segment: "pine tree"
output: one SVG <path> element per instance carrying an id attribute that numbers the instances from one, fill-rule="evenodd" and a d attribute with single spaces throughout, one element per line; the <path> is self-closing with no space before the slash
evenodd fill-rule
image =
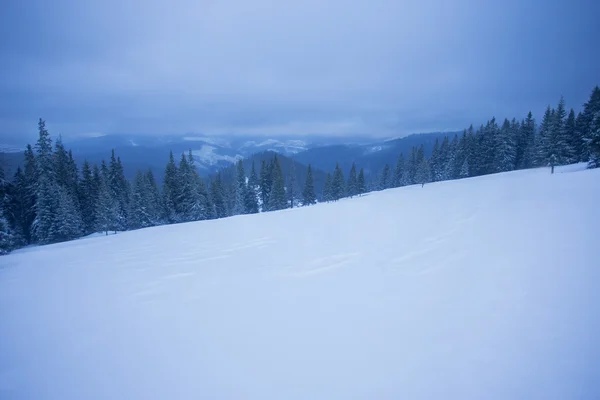
<path id="1" fill-rule="evenodd" d="M 388 164 L 386 163 L 382 171 L 378 187 L 378 190 L 384 190 L 390 187 L 390 180 L 391 182 L 390 175 L 390 168 Z"/>
<path id="2" fill-rule="evenodd" d="M 115 158 L 115 153 L 112 149 L 111 159 L 108 171 L 108 184 L 111 195 L 118 205 L 118 221 L 116 230 L 126 230 L 128 227 L 128 215 L 130 192 L 129 182 L 125 178 L 122 164 L 120 158 Z"/>
<path id="3" fill-rule="evenodd" d="M 311 166 L 309 163 L 307 172 L 307 176 L 303 192 L 303 204 L 304 206 L 316 204 L 316 198 L 314 186 L 314 182 L 312 170 Z"/>
<path id="4" fill-rule="evenodd" d="M 110 230 L 116 232 L 119 228 L 119 205 L 117 200 L 113 196 L 108 181 L 108 170 L 101 177 L 97 203 L 96 204 L 96 213 L 95 217 L 96 225 L 96 231 L 103 232 L 107 235 Z M 102 165 L 106 168 L 104 161 Z"/>
<path id="5" fill-rule="evenodd" d="M 432 182 L 431 181 L 431 173 L 429 167 L 429 165 L 427 159 L 423 158 L 422 158 L 418 166 L 418 168 L 416 174 L 416 182 L 422 185 L 422 186 L 426 183 Z"/>
<path id="6" fill-rule="evenodd" d="M 588 168 L 600 168 L 600 108 L 595 114 L 590 125 L 589 131 L 587 134 L 586 140 L 588 145 L 589 159 Z"/>
<path id="7" fill-rule="evenodd" d="M 165 172 L 163 186 L 163 200 L 164 220 L 168 223 L 175 223 L 180 221 L 180 215 L 176 212 L 180 208 L 178 202 L 178 195 L 181 191 L 179 187 L 178 169 L 175 163 L 174 157 L 172 152 L 170 152 L 169 161 L 166 167 Z"/>
<path id="8" fill-rule="evenodd" d="M 459 174 L 459 178 L 465 178 L 469 177 L 469 165 L 468 160 L 469 159 L 465 158 L 461 167 Z"/>
<path id="9" fill-rule="evenodd" d="M 516 154 L 515 159 L 516 169 L 522 169 L 531 168 L 535 163 L 535 121 L 530 110 L 527 117 L 521 124 L 518 137 Z"/>
<path id="10" fill-rule="evenodd" d="M 580 157 L 580 161 L 586 162 L 591 161 L 589 166 L 597 165 L 594 159 L 598 156 L 594 153 L 595 143 L 595 134 L 596 125 L 595 121 L 597 113 L 600 111 L 600 89 L 597 85 L 593 90 L 588 101 L 584 105 L 583 110 L 578 117 L 576 122 L 577 128 L 581 142 L 584 143 Z"/>
<path id="11" fill-rule="evenodd" d="M 392 187 L 399 187 L 404 186 L 403 183 L 403 177 L 405 169 L 405 162 L 403 153 L 401 153 L 398 159 L 392 180 Z"/>
<path id="12" fill-rule="evenodd" d="M 71 193 L 69 193 L 68 189 L 63 187 L 58 187 L 58 208 L 51 241 L 54 242 L 71 240 L 80 236 L 81 236 L 83 224 L 78 210 Z"/>
<path id="13" fill-rule="evenodd" d="M 294 208 L 294 206 L 298 201 L 300 192 L 298 187 L 298 183 L 296 177 L 296 173 L 295 164 L 292 159 L 290 170 L 288 177 L 286 188 L 287 190 L 290 208 Z"/>
<path id="14" fill-rule="evenodd" d="M 441 180 L 442 176 L 443 165 L 440 158 L 441 154 L 440 151 L 439 138 L 436 139 L 434 146 L 430 159 L 430 165 L 432 177 L 433 181 L 437 181 Z M 401 182 L 401 177 L 400 180 Z"/>
<path id="15" fill-rule="evenodd" d="M 274 156 L 272 165 L 272 185 L 269 197 L 268 204 L 268 210 L 271 211 L 281 210 L 287 208 L 287 203 L 284 177 L 277 156 Z"/>
<path id="16" fill-rule="evenodd" d="M 255 167 L 255 163 L 253 159 L 250 176 L 248 182 L 248 189 L 247 208 L 248 213 L 255 213 L 254 210 L 255 208 L 257 213 L 259 209 L 259 205 L 258 203 L 259 199 L 260 187 L 260 182 L 257 175 Z M 252 210 L 251 212 L 248 210 Z"/>
<path id="17" fill-rule="evenodd" d="M 52 181 L 54 180 L 54 166 L 52 148 L 52 141 L 48 132 L 45 127 L 45 121 L 40 118 L 38 124 L 39 137 L 35 145 L 36 153 L 36 164 L 35 168 L 36 174 L 36 181 L 43 176 Z"/>
<path id="18" fill-rule="evenodd" d="M 233 208 L 233 215 L 245 214 L 246 210 L 246 207 L 245 203 L 247 195 L 246 178 L 242 160 L 238 160 L 237 165 L 237 169 L 236 180 L 234 188 L 234 192 L 235 202 Z"/>
<path id="19" fill-rule="evenodd" d="M 496 154 L 495 168 L 496 172 L 504 172 L 513 170 L 515 166 L 516 154 L 516 146 L 514 132 L 508 119 L 505 119 L 499 133 L 496 137 L 496 141 L 495 148 L 496 146 L 495 156 Z"/>
<path id="20" fill-rule="evenodd" d="M 542 122 L 540 126 L 539 133 L 537 137 L 536 150 L 536 166 L 544 166 L 548 165 L 552 148 L 551 135 L 552 137 L 553 119 L 552 112 L 550 106 L 547 106 Z"/>
<path id="21" fill-rule="evenodd" d="M 264 159 L 261 163 L 260 178 L 260 188 L 261 208 L 263 211 L 267 211 L 268 207 L 270 192 L 273 184 L 272 177 L 273 169 L 273 165 L 271 161 L 268 165 Z"/>
<path id="22" fill-rule="evenodd" d="M 7 208 L 8 204 L 9 194 L 10 191 L 8 182 L 6 182 L 3 168 L 0 165 L 0 255 L 8 254 L 16 245 L 16 240 L 9 222 L 6 217 L 9 213 Z"/>
<path id="23" fill-rule="evenodd" d="M 349 174 L 347 191 L 348 196 L 352 197 L 358 195 L 359 193 L 358 186 L 358 182 L 355 163 L 353 163 Z"/>
<path id="24" fill-rule="evenodd" d="M 211 192 L 212 202 L 214 206 L 215 210 L 215 218 L 223 218 L 228 216 L 228 211 L 226 203 L 224 187 L 223 186 L 220 171 L 216 176 L 214 180 L 211 185 Z"/>
<path id="25" fill-rule="evenodd" d="M 359 196 L 365 193 L 366 193 L 366 185 L 364 173 L 363 168 L 361 168 L 359 172 L 358 179 L 358 194 Z"/>
<path id="26" fill-rule="evenodd" d="M 556 156 L 557 156 L 558 164 L 561 165 L 568 163 L 573 156 L 574 150 L 570 147 L 571 140 L 566 129 L 566 125 L 567 111 L 566 111 L 564 98 L 561 96 L 554 118 L 553 125 L 553 132 L 555 136 Z"/>
<path id="27" fill-rule="evenodd" d="M 36 219 L 33 224 L 33 230 L 36 240 L 40 243 L 45 244 L 54 242 L 56 238 L 57 218 L 57 214 L 59 207 L 59 193 L 58 186 L 43 172 L 38 179 L 36 201 Z"/>
<path id="28" fill-rule="evenodd" d="M 345 187 L 345 180 L 341 168 L 337 162 L 336 165 L 333 176 L 332 180 L 331 193 L 333 200 L 338 200 L 345 197 L 346 188 Z"/>
<path id="29" fill-rule="evenodd" d="M 327 202 L 331 201 L 333 200 L 332 187 L 332 178 L 330 173 L 328 173 L 326 177 L 326 178 L 323 191 L 323 200 Z"/>
<path id="30" fill-rule="evenodd" d="M 81 214 L 83 225 L 83 232 L 90 235 L 95 229 L 95 211 L 97 199 L 97 194 L 98 188 L 95 182 L 92 170 L 87 160 L 85 160 L 82 169 L 82 178 L 79 187 L 79 201 L 81 208 Z"/>

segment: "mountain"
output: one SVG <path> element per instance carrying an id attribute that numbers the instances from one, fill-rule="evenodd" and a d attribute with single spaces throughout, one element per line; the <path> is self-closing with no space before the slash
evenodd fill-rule
<path id="1" fill-rule="evenodd" d="M 251 172 L 252 164 L 254 162 L 256 173 L 260 177 L 261 161 L 270 162 L 276 155 L 280 164 L 287 186 L 291 185 L 292 169 L 294 172 L 295 185 L 294 190 L 298 194 L 298 198 L 301 198 L 301 193 L 306 181 L 308 166 L 296 161 L 292 158 L 273 151 L 264 151 L 243 159 L 243 164 L 246 175 L 249 176 Z M 326 178 L 327 173 L 311 166 L 313 174 L 315 193 L 318 199 L 321 199 Z M 237 175 L 237 169 L 235 164 L 221 170 L 222 178 L 225 183 L 232 183 Z M 215 177 L 212 174 L 210 178 Z"/>
<path id="2" fill-rule="evenodd" d="M 351 168 L 352 162 L 356 163 L 357 168 L 363 168 L 366 176 L 378 174 L 384 167 L 387 162 L 393 169 L 401 152 L 406 156 L 409 155 L 412 147 L 424 146 L 426 156 L 429 157 L 437 138 L 441 140 L 445 136 L 452 137 L 459 132 L 439 133 L 414 134 L 403 138 L 359 144 L 338 144 L 313 148 L 295 155 L 294 159 L 304 164 L 310 163 L 315 167 L 329 172 L 334 170 L 337 161 L 346 175 Z"/>
<path id="3" fill-rule="evenodd" d="M 597 223 L 600 219 L 600 169 L 573 172 L 561 166 L 552 176 L 546 168 L 387 190 L 352 199 L 290 210 L 157 227 L 51 245 L 26 248 L 0 258 L 0 313 L 3 322 L 0 349 L 0 399 L 357 399 L 597 399 L 599 392 L 597 376 L 599 283 Z"/>
<path id="4" fill-rule="evenodd" d="M 182 153 L 192 152 L 197 169 L 202 176 L 209 176 L 243 158 L 247 158 L 257 153 L 272 152 L 291 157 L 302 165 L 312 164 L 313 168 L 328 172 L 332 172 L 337 161 L 347 175 L 353 161 L 365 169 L 366 175 L 378 173 L 386 164 L 395 165 L 399 152 L 409 152 L 412 147 L 424 144 L 427 154 L 431 151 L 435 138 L 443 137 L 444 133 L 431 133 L 414 135 L 394 140 L 374 140 L 370 138 L 356 136 L 346 137 L 300 137 L 296 138 L 278 137 L 227 136 L 187 135 L 160 136 L 134 135 L 109 135 L 78 138 L 64 141 L 66 148 L 71 149 L 76 160 L 81 166 L 85 159 L 93 164 L 100 164 L 102 160 L 109 160 L 112 148 L 123 163 L 125 174 L 128 179 L 133 179 L 137 170 L 152 170 L 156 178 L 161 182 L 170 151 L 179 159 Z M 22 149 L 11 146 L 9 152 L 0 152 L 0 163 L 5 169 L 6 176 L 12 176 L 23 161 Z"/>

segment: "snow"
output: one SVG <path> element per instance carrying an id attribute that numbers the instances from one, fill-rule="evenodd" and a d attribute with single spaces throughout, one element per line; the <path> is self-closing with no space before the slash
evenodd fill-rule
<path id="1" fill-rule="evenodd" d="M 234 163 L 243 158 L 241 155 L 232 156 L 220 154 L 214 150 L 218 149 L 214 146 L 206 145 L 202 145 L 199 150 L 192 150 L 192 154 L 195 160 L 200 162 L 200 167 L 206 167 L 206 164 L 210 166 L 215 165 L 220 161 L 224 161 Z"/>
<path id="2" fill-rule="evenodd" d="M 600 399 L 600 249 L 597 232 L 600 215 L 600 170 L 576 170 L 573 166 L 551 175 L 546 168 L 383 191 L 356 198 L 299 209 L 153 228 L 34 248 L 0 258 L 0 399 L 589 399 Z"/>

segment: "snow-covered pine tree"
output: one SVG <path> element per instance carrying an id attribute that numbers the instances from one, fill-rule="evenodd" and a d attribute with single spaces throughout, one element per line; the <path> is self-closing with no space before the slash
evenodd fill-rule
<path id="1" fill-rule="evenodd" d="M 95 218 L 97 232 L 104 232 L 107 236 L 110 231 L 116 232 L 119 228 L 119 205 L 117 200 L 113 196 L 108 181 L 108 171 L 101 176 L 98 197 L 96 205 L 96 213 Z M 102 165 L 105 166 L 104 160 Z"/>
<path id="2" fill-rule="evenodd" d="M 346 192 L 344 175 L 338 163 L 336 161 L 336 165 L 332 179 L 332 184 L 331 188 L 332 188 L 331 192 L 333 200 L 338 200 L 344 197 Z"/>
<path id="3" fill-rule="evenodd" d="M 86 159 L 83 164 L 82 171 L 82 177 L 79 185 L 79 201 L 81 209 L 81 214 L 83 225 L 83 233 L 88 234 L 94 232 L 95 228 L 95 219 L 94 221 L 98 188 L 95 182 L 91 166 Z"/>
<path id="4" fill-rule="evenodd" d="M 78 209 L 73 200 L 72 194 L 64 187 L 58 186 L 58 209 L 53 232 L 52 242 L 65 241 L 80 237 L 82 233 L 83 223 Z"/>
<path id="5" fill-rule="evenodd" d="M 0 255 L 4 255 L 7 254 L 14 249 L 15 243 L 15 238 L 12 230 L 7 220 L 4 216 L 4 210 L 3 205 L 0 204 Z"/>
<path id="6" fill-rule="evenodd" d="M 564 126 L 564 135 L 567 142 L 568 156 L 565 161 L 567 163 L 574 163 L 578 162 L 581 156 L 583 144 L 577 130 L 576 121 L 575 111 L 571 108 L 569 113 L 565 121 Z"/>
<path id="7" fill-rule="evenodd" d="M 55 241 L 56 235 L 56 225 L 59 206 L 59 189 L 55 182 L 51 180 L 46 174 L 41 173 L 37 183 L 36 207 L 36 218 L 33 224 L 33 231 L 36 241 L 43 244 L 51 243 Z"/>
<path id="8" fill-rule="evenodd" d="M 150 217 L 150 221 L 152 226 L 163 224 L 162 217 L 163 213 L 162 206 L 162 201 L 159 188 L 153 173 L 151 169 L 148 169 L 145 174 L 144 177 L 146 185 L 148 191 L 147 195 L 148 195 L 147 201 L 148 213 Z"/>
<path id="9" fill-rule="evenodd" d="M 391 186 L 390 181 L 391 181 L 389 164 L 386 163 L 384 167 L 380 176 L 380 178 L 378 186 L 378 190 L 384 190 L 390 187 Z"/>
<path id="10" fill-rule="evenodd" d="M 432 182 L 431 181 L 431 174 L 429 166 L 427 159 L 423 157 L 420 162 L 417 169 L 416 176 L 415 178 L 417 183 L 421 184 L 422 186 L 426 183 Z"/>
<path id="11" fill-rule="evenodd" d="M 316 198 L 314 186 L 314 180 L 311 166 L 309 163 L 308 167 L 306 180 L 305 185 L 303 191 L 303 206 L 306 206 L 316 204 Z"/>
<path id="12" fill-rule="evenodd" d="M 296 178 L 295 162 L 292 159 L 290 170 L 287 181 L 287 185 L 286 185 L 290 208 L 294 208 L 295 203 L 299 200 L 299 193 L 298 184 Z"/>
<path id="13" fill-rule="evenodd" d="M 495 139 L 495 148 L 496 146 L 495 154 L 496 158 L 495 165 L 495 172 L 501 172 L 510 171 L 514 169 L 516 156 L 516 146 L 514 132 L 508 119 L 505 119 L 501 128 Z"/>
<path id="14" fill-rule="evenodd" d="M 591 168 L 600 168 L 600 108 L 595 114 L 590 125 L 590 129 L 587 135 L 586 140 L 588 147 L 589 158 L 588 167 Z"/>
<path id="15" fill-rule="evenodd" d="M 170 152 L 169 161 L 165 169 L 165 172 L 162 191 L 164 216 L 163 217 L 166 223 L 174 223 L 179 222 L 181 218 L 177 211 L 180 208 L 178 202 L 178 195 L 181 191 L 179 185 L 180 185 L 178 168 L 175 163 L 174 157 L 172 152 Z"/>
<path id="16" fill-rule="evenodd" d="M 469 167 L 468 158 L 465 158 L 461 167 L 459 174 L 459 178 L 465 178 L 469 177 Z"/>
<path id="17" fill-rule="evenodd" d="M 573 156 L 574 150 L 570 147 L 571 139 L 567 134 L 565 123 L 566 123 L 567 113 L 563 96 L 561 97 L 554 116 L 553 126 L 554 140 L 556 148 L 557 165 L 563 165 L 569 162 L 569 161 Z"/>
<path id="18" fill-rule="evenodd" d="M 392 187 L 399 187 L 404 186 L 403 183 L 403 177 L 405 169 L 405 161 L 403 153 L 400 153 L 400 154 L 397 161 L 392 180 Z M 438 152 L 439 154 L 439 149 Z"/>
<path id="19" fill-rule="evenodd" d="M 548 105 L 542 120 L 536 142 L 536 166 L 547 166 L 549 163 L 552 145 L 551 140 L 553 124 L 553 117 L 551 108 Z"/>
<path id="20" fill-rule="evenodd" d="M 439 138 L 436 139 L 432 152 L 429 162 L 430 164 L 432 179 L 433 181 L 437 181 L 441 180 L 442 173 L 442 169 L 440 163 L 440 149 Z"/>
<path id="21" fill-rule="evenodd" d="M 352 166 L 351 167 L 348 180 L 347 191 L 347 195 L 351 197 L 355 196 L 359 194 L 358 189 L 358 181 L 355 163 L 353 162 Z"/>
<path id="22" fill-rule="evenodd" d="M 535 163 L 535 120 L 532 115 L 531 110 L 527 116 L 527 117 L 521 124 L 518 136 L 517 147 L 515 159 L 516 169 L 522 169 L 531 168 Z"/>
<path id="23" fill-rule="evenodd" d="M 597 85 L 593 90 L 588 101 L 584 105 L 583 111 L 577 121 L 578 131 L 585 145 L 582 150 L 581 161 L 589 161 L 590 168 L 596 168 L 600 166 L 598 136 L 598 115 L 600 112 L 600 89 Z"/>
<path id="24" fill-rule="evenodd" d="M 234 215 L 245 214 L 246 212 L 246 207 L 245 203 L 247 194 L 247 187 L 245 171 L 244 169 L 242 160 L 241 159 L 237 161 L 236 172 L 236 179 L 234 185 L 234 196 L 235 202 L 234 202 L 232 214 Z"/>
<path id="25" fill-rule="evenodd" d="M 212 202 L 214 205 L 216 218 L 223 218 L 228 216 L 228 212 L 224 188 L 221 177 L 220 171 L 216 176 L 214 180 L 211 185 L 211 192 Z"/>
<path id="26" fill-rule="evenodd" d="M 265 160 L 261 160 L 260 181 L 260 188 L 261 210 L 264 211 L 268 211 L 268 206 L 270 193 L 273 183 L 272 179 L 273 169 L 273 165 L 271 161 L 267 164 Z"/>
<path id="27" fill-rule="evenodd" d="M 287 201 L 285 187 L 285 183 L 283 173 L 278 159 L 276 154 L 273 159 L 272 176 L 272 185 L 269 197 L 268 204 L 268 210 L 270 211 L 281 210 L 287 208 Z"/>
<path id="28" fill-rule="evenodd" d="M 444 175 L 445 180 L 451 179 L 455 179 L 458 174 L 456 163 L 457 164 L 456 160 L 458 156 L 459 148 L 459 142 L 458 135 L 455 135 L 452 141 L 449 145 L 446 160 L 445 170 L 443 175 Z M 430 181 L 432 179 L 430 176 Z"/>
<path id="29" fill-rule="evenodd" d="M 152 226 L 152 218 L 149 212 L 148 202 L 149 198 L 149 190 L 144 174 L 139 170 L 138 170 L 134 179 L 132 190 L 131 207 L 131 213 L 129 221 L 130 229 L 137 229 Z"/>
<path id="30" fill-rule="evenodd" d="M 128 216 L 130 193 L 129 183 L 124 176 L 124 172 L 120 157 L 115 158 L 115 153 L 113 148 L 111 156 L 111 159 L 109 167 L 109 178 L 108 183 L 111 194 L 118 204 L 118 217 L 117 230 L 126 230 L 128 227 Z"/>
<path id="31" fill-rule="evenodd" d="M 332 177 L 330 173 L 328 173 L 324 184 L 323 195 L 323 200 L 327 202 L 328 202 L 333 200 L 332 189 Z"/>
<path id="32" fill-rule="evenodd" d="M 357 178 L 358 184 L 358 194 L 359 196 L 365 193 L 366 193 L 366 183 L 364 173 L 364 171 L 362 167 L 359 172 L 358 179 Z"/>

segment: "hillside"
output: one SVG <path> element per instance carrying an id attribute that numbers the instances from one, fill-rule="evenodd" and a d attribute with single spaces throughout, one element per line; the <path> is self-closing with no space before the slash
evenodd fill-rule
<path id="1" fill-rule="evenodd" d="M 305 208 L 153 228 L 21 250 L 0 259 L 0 399 L 345 399 L 600 399 L 600 314 L 596 308 L 600 297 L 600 248 L 597 242 L 597 223 L 600 219 L 600 170 L 581 170 L 580 166 L 560 167 L 553 176 L 544 168 L 388 190 Z"/>

